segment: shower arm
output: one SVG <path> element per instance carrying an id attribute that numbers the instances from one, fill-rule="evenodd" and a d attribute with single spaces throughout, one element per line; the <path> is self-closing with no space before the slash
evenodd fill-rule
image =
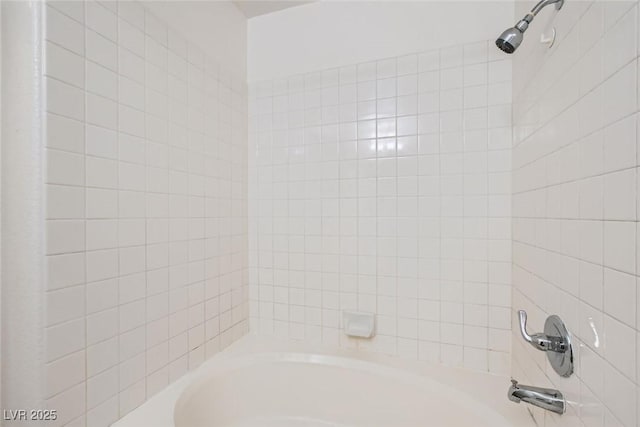
<path id="1" fill-rule="evenodd" d="M 529 13 L 514 26 L 522 32 L 526 31 L 530 24 L 534 18 L 542 9 L 551 4 L 556 4 L 556 10 L 560 10 L 564 4 L 564 0 L 541 0 L 535 5 Z"/>
<path id="2" fill-rule="evenodd" d="M 542 0 L 536 4 L 531 11 L 530 14 L 534 16 L 534 17 L 545 7 L 551 4 L 556 4 L 556 10 L 560 10 L 564 4 L 564 0 Z"/>

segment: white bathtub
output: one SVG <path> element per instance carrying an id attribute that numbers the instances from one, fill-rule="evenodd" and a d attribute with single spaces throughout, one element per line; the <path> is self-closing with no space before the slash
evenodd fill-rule
<path id="1" fill-rule="evenodd" d="M 364 427 L 483 426 L 498 427 L 534 425 L 524 405 L 513 404 L 506 399 L 508 378 L 431 365 L 427 363 L 346 351 L 330 351 L 301 344 L 268 341 L 254 336 L 247 336 L 152 398 L 113 426 L 120 427 L 281 427 L 360 426 Z"/>

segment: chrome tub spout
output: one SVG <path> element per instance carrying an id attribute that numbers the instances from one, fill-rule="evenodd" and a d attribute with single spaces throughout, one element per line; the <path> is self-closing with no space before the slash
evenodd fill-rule
<path id="1" fill-rule="evenodd" d="M 555 413 L 562 414 L 565 412 L 565 401 L 561 392 L 557 390 L 531 386 L 524 385 L 520 385 L 517 381 L 512 379 L 512 384 L 509 388 L 508 393 L 508 399 L 519 404 L 522 401 Z"/>

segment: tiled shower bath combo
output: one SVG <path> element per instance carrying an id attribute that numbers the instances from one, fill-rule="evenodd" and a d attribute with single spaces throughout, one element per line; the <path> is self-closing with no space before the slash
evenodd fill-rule
<path id="1" fill-rule="evenodd" d="M 71 1 L 1 1 L 0 272 L 0 401 L 2 426 L 119 427 L 304 427 L 532 426 L 633 427 L 640 424 L 639 153 L 639 6 L 637 0 L 447 1 Z"/>

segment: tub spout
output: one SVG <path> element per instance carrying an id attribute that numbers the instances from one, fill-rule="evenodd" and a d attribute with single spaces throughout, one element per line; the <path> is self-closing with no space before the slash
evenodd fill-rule
<path id="1" fill-rule="evenodd" d="M 512 384 L 509 388 L 508 393 L 508 399 L 519 404 L 522 401 L 555 413 L 562 414 L 565 412 L 565 401 L 561 392 L 557 390 L 524 385 L 520 385 L 517 381 L 512 379 Z"/>

